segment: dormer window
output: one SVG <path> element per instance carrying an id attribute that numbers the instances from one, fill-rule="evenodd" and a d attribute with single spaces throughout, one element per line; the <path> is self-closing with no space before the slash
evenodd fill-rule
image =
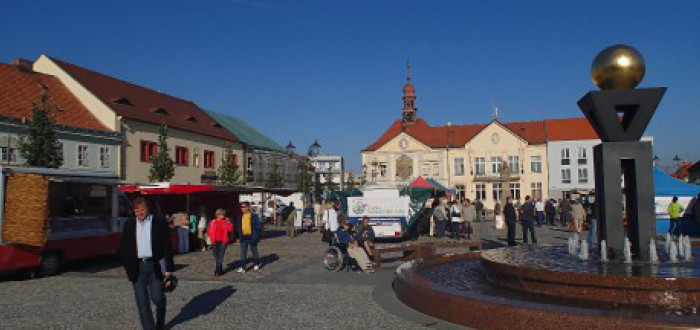
<path id="1" fill-rule="evenodd" d="M 164 115 L 166 116 L 170 114 L 163 108 L 159 107 L 158 108 L 154 108 L 150 110 L 150 112 L 155 113 L 160 115 Z"/>
<path id="2" fill-rule="evenodd" d="M 184 119 L 187 121 L 191 122 L 196 123 L 198 122 L 196 118 L 190 115 L 186 115 L 185 114 Z"/>
<path id="3" fill-rule="evenodd" d="M 133 105 L 129 99 L 122 97 L 120 98 L 116 98 L 112 100 L 112 102 L 124 105 L 133 106 Z"/>
<path id="4" fill-rule="evenodd" d="M 222 128 L 222 127 L 219 123 L 215 122 L 212 122 L 211 125 L 212 127 L 217 128 Z"/>

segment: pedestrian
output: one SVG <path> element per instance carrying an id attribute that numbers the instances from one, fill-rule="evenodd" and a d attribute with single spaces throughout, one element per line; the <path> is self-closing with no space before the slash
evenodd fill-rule
<path id="1" fill-rule="evenodd" d="M 308 201 L 304 203 L 304 207 L 302 213 L 302 231 L 305 230 L 309 232 L 312 232 L 313 224 L 314 226 L 314 220 L 315 216 L 314 209 Z"/>
<path id="2" fill-rule="evenodd" d="M 222 266 L 225 252 L 228 243 L 229 233 L 233 231 L 233 226 L 229 219 L 226 216 L 226 211 L 220 208 L 215 211 L 215 219 L 210 222 L 207 231 L 207 235 L 211 238 L 213 249 L 212 248 L 215 261 L 215 269 L 214 276 L 218 277 L 223 274 L 223 270 Z"/>
<path id="3" fill-rule="evenodd" d="M 436 226 L 436 237 L 441 238 L 445 237 L 445 231 L 447 223 L 449 220 L 448 216 L 449 212 L 447 208 L 445 199 L 441 198 L 439 201 L 439 205 L 435 207 L 433 212 L 433 216 Z"/>
<path id="4" fill-rule="evenodd" d="M 555 215 L 556 209 L 554 205 L 554 201 L 553 199 L 549 199 L 545 204 L 545 208 L 546 222 L 551 226 L 555 225 L 554 224 Z"/>
<path id="5" fill-rule="evenodd" d="M 545 206 L 541 199 L 538 199 L 535 205 L 536 210 L 537 214 L 537 227 L 541 227 L 544 221 L 544 216 Z"/>
<path id="6" fill-rule="evenodd" d="M 194 212 L 189 215 L 189 234 L 188 241 L 193 243 L 189 245 L 189 249 L 190 248 L 194 250 L 194 246 L 200 242 L 197 239 L 197 229 L 198 231 L 197 225 L 198 219 Z M 193 251 L 188 249 L 188 252 Z M 196 247 L 199 248 L 199 246 Z"/>
<path id="7" fill-rule="evenodd" d="M 465 230 L 467 235 L 467 239 L 471 239 L 471 235 L 473 231 L 472 224 L 476 218 L 476 214 L 475 207 L 471 203 L 470 199 L 466 198 L 462 207 L 462 212 L 461 214 L 463 222 L 466 227 Z"/>
<path id="8" fill-rule="evenodd" d="M 331 246 L 332 244 L 332 238 L 335 233 L 338 229 L 339 225 L 337 212 L 334 207 L 330 201 L 326 201 L 326 208 L 323 214 L 322 220 L 324 231 L 322 240 L 326 242 Z"/>
<path id="9" fill-rule="evenodd" d="M 163 289 L 162 283 L 169 278 L 174 270 L 169 227 L 166 220 L 150 213 L 145 199 L 138 197 L 133 202 L 135 219 L 129 219 L 125 224 L 123 229 L 121 253 L 126 274 L 133 287 L 141 325 L 143 329 L 163 329 L 166 311 L 166 299 Z M 149 298 L 156 307 L 156 319 L 154 320 Z"/>
<path id="10" fill-rule="evenodd" d="M 295 223 L 297 218 L 296 209 L 293 202 L 290 202 L 290 204 L 288 207 L 287 213 L 285 221 L 286 221 L 286 225 L 287 235 L 290 238 L 294 238 L 296 235 Z"/>
<path id="11" fill-rule="evenodd" d="M 594 200 L 590 205 L 590 212 L 589 235 L 588 239 L 589 243 L 589 246 L 592 246 L 592 244 L 596 244 L 598 242 L 597 225 L 598 212 L 596 203 Z"/>
<path id="12" fill-rule="evenodd" d="M 523 230 L 523 240 L 524 244 L 528 244 L 528 233 L 529 231 L 532 240 L 532 244 L 536 245 L 537 241 L 535 233 L 534 224 L 536 215 L 536 211 L 535 206 L 532 202 L 530 196 L 525 196 L 525 202 L 521 208 L 521 215 L 520 219 Z"/>
<path id="13" fill-rule="evenodd" d="M 208 245 L 207 242 L 208 235 L 206 234 L 207 222 L 206 207 L 201 206 L 199 210 L 199 220 L 197 226 L 197 236 L 201 247 L 201 251 L 205 251 Z"/>
<path id="14" fill-rule="evenodd" d="M 580 201 L 574 200 L 571 204 L 572 213 L 573 229 L 576 233 L 580 235 L 582 230 L 583 224 L 586 218 L 586 212 L 582 205 Z"/>
<path id="15" fill-rule="evenodd" d="M 670 219 L 669 233 L 673 235 L 678 235 L 677 232 L 680 233 L 680 223 L 681 219 L 684 209 L 678 202 L 678 196 L 673 196 L 672 200 L 667 209 Z"/>
<path id="16" fill-rule="evenodd" d="M 516 223 L 518 218 L 517 216 L 517 212 L 515 207 L 512 203 L 512 199 L 509 195 L 506 199 L 505 205 L 503 211 L 507 228 L 507 238 L 508 246 L 516 246 L 517 244 L 515 240 L 516 234 Z"/>
<path id="17" fill-rule="evenodd" d="M 569 225 L 569 222 L 571 218 L 571 206 L 570 202 L 568 198 L 564 198 L 560 201 L 559 205 L 560 217 L 560 221 L 562 225 L 562 227 Z"/>
<path id="18" fill-rule="evenodd" d="M 451 228 L 451 234 L 453 239 L 459 238 L 462 226 L 461 207 L 457 201 L 453 201 L 450 208 Z"/>
<path id="19" fill-rule="evenodd" d="M 178 254 L 185 254 L 189 252 L 189 221 L 185 213 L 177 213 L 174 217 L 174 225 L 176 226 L 178 241 Z"/>
<path id="20" fill-rule="evenodd" d="M 240 249 L 241 265 L 236 272 L 245 274 L 247 265 L 247 254 L 248 248 L 249 246 L 253 254 L 253 270 L 259 270 L 262 265 L 260 263 L 258 249 L 258 244 L 262 235 L 263 226 L 257 214 L 251 213 L 249 202 L 244 202 L 240 204 L 242 213 L 236 217 L 235 227 L 237 228 L 238 236 L 240 243 Z"/>
<path id="21" fill-rule="evenodd" d="M 484 219 L 483 216 L 483 212 L 484 206 L 480 199 L 478 198 L 477 198 L 474 203 L 476 214 L 475 222 L 479 222 Z"/>

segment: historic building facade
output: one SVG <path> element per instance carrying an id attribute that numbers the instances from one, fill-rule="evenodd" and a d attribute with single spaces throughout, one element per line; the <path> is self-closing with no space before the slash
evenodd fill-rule
<path id="1" fill-rule="evenodd" d="M 175 175 L 170 181 L 176 183 L 210 183 L 216 180 L 218 167 L 222 162 L 225 148 L 230 145 L 233 150 L 232 158 L 243 159 L 243 145 L 237 136 L 222 126 L 208 114 L 194 103 L 108 76 L 59 60 L 42 55 L 33 65 L 34 70 L 56 77 L 101 124 L 109 130 L 118 132 L 124 137 L 119 155 L 115 155 L 119 162 L 118 172 L 124 181 L 131 183 L 145 183 L 149 181 L 150 157 L 157 153 L 158 134 L 161 123 L 167 124 L 169 137 L 168 141 L 169 153 L 175 163 Z"/>

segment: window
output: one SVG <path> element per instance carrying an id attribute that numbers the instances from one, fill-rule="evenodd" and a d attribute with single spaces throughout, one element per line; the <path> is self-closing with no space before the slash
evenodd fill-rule
<path id="1" fill-rule="evenodd" d="M 581 168 L 579 169 L 578 170 L 578 182 L 581 183 L 588 183 L 588 169 L 586 168 Z"/>
<path id="2" fill-rule="evenodd" d="M 13 163 L 17 162 L 17 158 L 18 150 L 15 148 L 6 147 L 2 147 L 1 149 L 1 153 L 2 157 L 1 159 L 3 163 Z"/>
<path id="3" fill-rule="evenodd" d="M 204 153 L 204 168 L 214 168 L 215 166 L 215 154 L 213 151 L 205 150 Z"/>
<path id="4" fill-rule="evenodd" d="M 435 161 L 428 161 L 422 163 L 421 172 L 423 176 L 428 176 L 428 177 L 432 176 L 435 177 L 439 176 L 439 163 Z"/>
<path id="5" fill-rule="evenodd" d="M 500 200 L 502 196 L 502 183 L 493 183 L 492 187 L 493 199 L 496 201 Z"/>
<path id="6" fill-rule="evenodd" d="M 151 157 L 155 156 L 157 152 L 157 147 L 158 147 L 156 143 L 151 141 L 146 141 L 142 140 L 141 142 L 140 149 L 140 157 L 142 162 L 149 162 Z"/>
<path id="7" fill-rule="evenodd" d="M 561 177 L 562 183 L 566 183 L 567 184 L 571 183 L 571 173 L 570 169 L 562 169 L 561 172 Z"/>
<path id="8" fill-rule="evenodd" d="M 187 115 L 183 118 L 187 121 L 191 122 L 196 123 L 198 122 L 196 118 L 190 115 Z"/>
<path id="9" fill-rule="evenodd" d="M 454 186 L 457 191 L 458 197 L 460 200 L 466 196 L 466 189 L 464 185 L 458 184 Z"/>
<path id="10" fill-rule="evenodd" d="M 193 166 L 195 167 L 199 167 L 200 165 L 200 157 L 199 152 L 198 154 L 196 150 L 193 156 Z"/>
<path id="11" fill-rule="evenodd" d="M 531 156 L 530 159 L 531 168 L 531 172 L 536 173 L 542 173 L 542 163 L 541 156 Z"/>
<path id="12" fill-rule="evenodd" d="M 570 161 L 569 148 L 565 148 L 561 149 L 561 165 L 570 165 Z"/>
<path id="13" fill-rule="evenodd" d="M 153 108 L 149 110 L 151 111 L 149 112 L 155 113 L 161 115 L 167 116 L 169 115 L 168 111 L 163 108 Z"/>
<path id="14" fill-rule="evenodd" d="M 500 157 L 491 157 L 492 173 L 494 173 L 496 174 L 501 172 L 502 160 L 502 158 Z"/>
<path id="15" fill-rule="evenodd" d="M 515 200 L 520 199 L 520 183 L 510 183 L 509 186 L 511 195 Z"/>
<path id="16" fill-rule="evenodd" d="M 509 160 L 508 165 L 510 173 L 514 173 L 514 174 L 519 172 L 519 156 L 509 156 Z"/>
<path id="17" fill-rule="evenodd" d="M 175 164 L 181 166 L 189 166 L 189 153 L 188 148 L 184 147 L 177 146 L 175 149 Z"/>
<path id="18" fill-rule="evenodd" d="M 535 182 L 531 183 L 531 195 L 533 199 L 538 200 L 542 198 L 542 183 L 540 182 Z"/>
<path id="19" fill-rule="evenodd" d="M 379 163 L 379 173 L 380 177 L 386 177 L 387 175 L 387 164 L 385 163 Z M 329 168 L 333 166 L 331 165 L 329 165 Z"/>
<path id="20" fill-rule="evenodd" d="M 228 158 L 229 163 L 233 165 L 237 165 L 238 163 L 237 156 L 239 155 L 235 154 L 229 154 L 228 156 L 229 160 Z"/>
<path id="21" fill-rule="evenodd" d="M 475 174 L 485 174 L 485 170 L 486 162 L 484 157 L 475 157 Z"/>
<path id="22" fill-rule="evenodd" d="M 476 198 L 482 200 L 486 200 L 486 185 L 484 184 L 476 184 L 475 187 L 476 194 Z"/>
<path id="23" fill-rule="evenodd" d="M 582 147 L 578 147 L 578 163 L 579 165 L 583 165 L 587 164 L 587 155 L 586 148 Z"/>
<path id="24" fill-rule="evenodd" d="M 78 150 L 77 148 L 78 153 L 77 158 L 78 156 L 78 166 L 83 167 L 88 167 L 89 165 L 88 156 L 88 146 L 86 145 L 78 145 Z"/>
<path id="25" fill-rule="evenodd" d="M 464 158 L 460 158 L 462 157 L 458 158 L 455 158 L 454 161 L 454 175 L 459 176 L 465 175 L 464 174 Z"/>
<path id="26" fill-rule="evenodd" d="M 100 168 L 109 168 L 110 166 L 110 148 L 108 147 L 100 147 Z"/>

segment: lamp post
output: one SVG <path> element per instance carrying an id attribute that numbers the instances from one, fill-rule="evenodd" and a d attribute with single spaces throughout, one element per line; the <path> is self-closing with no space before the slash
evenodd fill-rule
<path id="1" fill-rule="evenodd" d="M 289 140 L 289 142 L 286 148 L 287 153 L 292 154 L 294 153 L 296 147 L 293 145 L 291 140 Z"/>
<path id="2" fill-rule="evenodd" d="M 314 143 L 309 147 L 308 154 L 311 157 L 317 157 L 320 153 L 321 146 L 316 139 L 315 141 L 314 139 Z"/>
<path id="3" fill-rule="evenodd" d="M 681 162 L 681 161 L 680 157 L 676 154 L 674 158 L 672 159 L 676 167 L 676 169 L 680 168 Z"/>
<path id="4" fill-rule="evenodd" d="M 658 162 L 659 164 L 660 158 L 657 156 L 656 155 L 653 159 L 653 165 L 654 167 L 658 167 Z"/>

